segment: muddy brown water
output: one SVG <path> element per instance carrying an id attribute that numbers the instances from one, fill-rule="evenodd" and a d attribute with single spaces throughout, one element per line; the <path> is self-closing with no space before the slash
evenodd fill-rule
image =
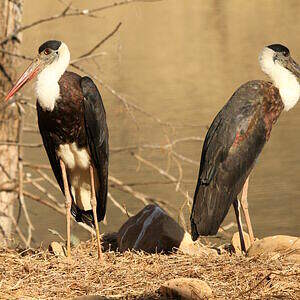
<path id="1" fill-rule="evenodd" d="M 200 126 L 179 128 L 174 132 L 166 129 L 173 139 L 188 136 L 204 136 L 206 132 L 205 126 L 209 125 L 216 114 L 239 86 L 248 80 L 265 78 L 259 67 L 257 58 L 262 46 L 276 42 L 287 44 L 295 59 L 300 63 L 300 48 L 299 21 L 300 1 L 232 1 L 170 0 L 150 3 L 138 3 L 114 8 L 98 14 L 99 18 L 73 17 L 51 22 L 28 30 L 23 35 L 22 53 L 33 56 L 42 42 L 49 39 L 60 39 L 68 44 L 73 59 L 92 47 L 121 21 L 122 25 L 118 33 L 98 51 L 106 52 L 94 61 L 88 60 L 81 65 L 95 73 L 119 92 L 165 122 L 191 124 Z M 256 235 L 261 236 L 276 234 L 300 235 L 300 157 L 299 148 L 300 104 L 291 111 L 282 114 L 251 176 L 249 195 L 250 211 Z M 109 92 L 100 88 L 105 103 L 110 130 L 110 143 L 112 147 L 135 144 L 139 141 L 150 143 L 165 143 L 166 139 L 162 128 L 138 113 L 137 118 L 142 125 L 138 131 L 117 100 Z M 65 219 L 48 208 L 27 200 L 35 228 L 34 237 L 36 243 L 47 243 L 54 238 L 47 229 L 52 228 L 65 235 Z M 139 166 L 131 156 L 125 153 L 111 155 L 110 173 L 126 182 L 140 182 L 152 180 L 163 180 L 152 170 Z M 56 14 L 62 10 L 62 5 L 52 0 L 26 0 L 24 7 L 24 25 L 37 19 Z M 163 198 L 179 208 L 184 198 L 174 191 L 174 186 L 163 184 L 149 186 L 136 186 L 137 190 Z M 106 225 L 101 225 L 102 231 L 112 231 L 118 229 L 127 218 L 109 202 Z M 193 195 L 198 173 L 198 165 L 183 164 L 184 178 L 188 182 L 183 186 Z M 112 195 L 132 212 L 137 212 L 143 205 L 127 194 L 111 189 Z M 199 161 L 202 143 L 194 142 L 179 146 L 176 150 L 194 160 Z M 26 149 L 26 159 L 37 163 L 47 162 L 44 149 Z M 96 7 L 113 1 L 77 1 L 71 2 L 78 8 Z M 154 151 L 149 158 L 162 167 L 166 168 L 166 154 Z M 26 142 L 40 142 L 39 134 L 29 133 L 25 135 Z M 83 239 L 90 236 L 80 228 L 74 225 L 73 233 Z M 26 95 L 33 94 L 33 85 L 29 85 L 25 90 Z M 224 225 L 235 219 L 231 210 Z M 30 112 L 27 122 L 34 120 L 35 112 Z M 54 192 L 56 199 L 63 200 L 61 193 Z M 20 71 L 28 64 L 24 61 L 20 66 Z M 173 174 L 177 176 L 177 168 L 172 168 Z"/>

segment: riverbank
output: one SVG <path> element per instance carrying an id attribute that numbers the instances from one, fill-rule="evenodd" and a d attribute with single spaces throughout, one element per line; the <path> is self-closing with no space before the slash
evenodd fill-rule
<path id="1" fill-rule="evenodd" d="M 159 287 L 167 280 L 180 277 L 198 278 L 206 282 L 212 290 L 214 299 L 278 299 L 300 299 L 300 274 L 299 265 L 279 257 L 266 259 L 262 257 L 246 257 L 225 252 L 221 254 L 194 256 L 178 253 L 167 255 L 128 251 L 123 253 L 113 252 L 105 252 L 105 263 L 97 263 L 96 247 L 89 242 L 82 243 L 72 249 L 72 256 L 73 260 L 69 265 L 66 258 L 55 256 L 47 250 L 29 250 L 21 252 L 16 250 L 0 249 L 0 299 L 72 299 L 79 296 L 97 294 L 112 299 L 162 299 L 158 291 Z"/>

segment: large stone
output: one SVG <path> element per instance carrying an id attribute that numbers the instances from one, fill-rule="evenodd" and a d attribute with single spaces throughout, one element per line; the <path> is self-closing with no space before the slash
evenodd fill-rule
<path id="1" fill-rule="evenodd" d="M 119 251 L 123 252 L 130 249 L 138 250 L 142 250 L 149 253 L 162 252 L 167 253 L 173 251 L 173 248 L 179 248 L 184 236 L 185 232 L 171 217 L 166 214 L 166 212 L 157 205 L 148 205 L 137 214 L 129 219 L 120 229 L 118 233 L 118 241 Z"/>
<path id="2" fill-rule="evenodd" d="M 72 299 L 75 300 L 109 300 L 112 298 L 102 297 L 104 296 L 92 295 L 88 295 L 84 296 L 80 296 Z"/>
<path id="3" fill-rule="evenodd" d="M 235 232 L 232 238 L 231 243 L 231 244 L 234 249 L 235 253 L 240 254 L 242 253 L 241 245 L 240 240 L 239 232 Z M 250 238 L 248 234 L 249 233 L 247 233 L 243 231 L 243 235 L 246 249 L 246 251 L 250 248 L 251 244 L 250 242 Z"/>
<path id="4" fill-rule="evenodd" d="M 212 291 L 210 287 L 209 287 L 207 283 L 199 279 L 193 278 L 177 278 L 168 281 L 163 284 L 159 289 L 159 291 L 162 295 L 168 299 L 195 300 L 206 299 L 212 296 Z"/>
<path id="5" fill-rule="evenodd" d="M 248 252 L 248 256 L 266 255 L 270 257 L 277 258 L 282 257 L 286 259 L 291 261 L 300 263 L 300 238 L 291 236 L 279 235 L 274 236 L 266 237 L 257 241 L 255 241 L 253 245 L 249 248 Z"/>
<path id="6" fill-rule="evenodd" d="M 200 255 L 217 256 L 218 254 L 217 250 L 209 248 L 209 247 L 202 246 L 198 243 L 193 241 L 190 234 L 186 232 L 185 231 L 184 236 L 178 248 L 179 251 L 185 254 L 192 255 Z"/>
<path id="7" fill-rule="evenodd" d="M 117 251 L 118 247 L 119 247 L 118 242 L 118 233 L 116 232 L 112 232 L 114 233 L 107 233 L 103 235 L 101 239 L 102 251 L 106 252 L 107 251 Z"/>
<path id="8" fill-rule="evenodd" d="M 49 246 L 49 251 L 57 256 L 62 257 L 66 257 L 66 250 L 64 246 L 60 243 L 53 241 L 55 242 L 51 242 L 51 244 Z"/>

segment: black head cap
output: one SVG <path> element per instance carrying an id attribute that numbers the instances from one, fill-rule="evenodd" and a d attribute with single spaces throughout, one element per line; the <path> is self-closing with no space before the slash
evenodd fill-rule
<path id="1" fill-rule="evenodd" d="M 50 40 L 44 43 L 40 46 L 38 51 L 39 53 L 39 54 L 45 50 L 47 48 L 49 48 L 53 50 L 58 50 L 59 46 L 60 48 L 61 42 L 61 41 L 54 40 Z"/>
<path id="2" fill-rule="evenodd" d="M 273 44 L 268 46 L 266 46 L 276 52 L 282 53 L 284 56 L 288 56 L 289 54 L 289 49 L 286 47 L 280 44 Z"/>

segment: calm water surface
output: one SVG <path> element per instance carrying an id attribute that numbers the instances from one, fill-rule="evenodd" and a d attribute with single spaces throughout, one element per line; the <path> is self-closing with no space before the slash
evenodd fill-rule
<path id="1" fill-rule="evenodd" d="M 41 25 L 25 32 L 23 36 L 22 53 L 33 56 L 42 42 L 49 39 L 60 39 L 68 44 L 73 59 L 91 48 L 121 21 L 122 25 L 118 33 L 100 49 L 106 54 L 82 64 L 132 101 L 164 121 L 176 124 L 191 124 L 200 126 L 179 128 L 174 132 L 166 129 L 173 139 L 188 136 L 204 136 L 206 132 L 205 126 L 209 125 L 216 114 L 239 86 L 248 80 L 265 78 L 259 67 L 257 57 L 263 46 L 276 42 L 286 44 L 290 49 L 295 60 L 300 62 L 299 1 L 232 1 L 171 0 L 152 3 L 139 3 L 115 8 L 100 14 L 98 19 L 83 17 L 65 19 Z M 250 211 L 256 235 L 287 234 L 300 235 L 300 137 L 299 133 L 300 119 L 300 104 L 291 111 L 282 115 L 252 174 L 249 195 Z M 142 124 L 139 132 L 116 98 L 100 87 L 107 111 L 112 147 L 136 144 L 140 141 L 148 143 L 167 143 L 163 129 L 137 113 L 137 119 Z M 123 153 L 111 155 L 110 173 L 126 182 L 139 182 L 162 179 L 153 171 L 144 167 L 140 168 L 131 156 Z M 46 243 L 54 237 L 46 229 L 51 228 L 65 234 L 65 221 L 63 217 L 47 208 L 27 200 L 35 227 L 35 241 Z M 60 12 L 63 6 L 52 0 L 26 0 L 24 7 L 24 24 Z M 164 199 L 179 207 L 184 200 L 180 194 L 174 192 L 174 186 L 162 185 L 138 186 L 136 189 Z M 102 226 L 102 230 L 108 231 L 117 230 L 127 218 L 109 203 L 108 207 L 107 224 Z M 198 170 L 197 165 L 183 164 L 185 182 L 184 186 L 193 196 Z M 132 212 L 137 212 L 143 205 L 124 193 L 111 189 L 112 195 Z M 176 150 L 194 160 L 199 161 L 202 143 L 196 142 L 179 146 Z M 40 149 L 26 151 L 26 158 L 37 163 L 47 162 L 44 150 Z M 112 1 L 77 1 L 71 3 L 79 8 L 94 7 L 106 4 Z M 151 159 L 165 169 L 167 165 L 166 154 L 153 152 Z M 41 141 L 38 134 L 26 134 L 26 140 L 33 142 Z M 75 225 L 73 232 L 82 238 L 90 236 Z M 224 224 L 235 219 L 231 210 Z M 32 85 L 26 88 L 26 93 L 31 96 L 33 89 Z M 61 193 L 54 193 L 58 199 L 63 200 Z M 176 168 L 170 168 L 174 175 L 178 175 Z M 32 111 L 28 123 L 36 115 Z M 20 70 L 27 64 L 21 63 Z"/>

